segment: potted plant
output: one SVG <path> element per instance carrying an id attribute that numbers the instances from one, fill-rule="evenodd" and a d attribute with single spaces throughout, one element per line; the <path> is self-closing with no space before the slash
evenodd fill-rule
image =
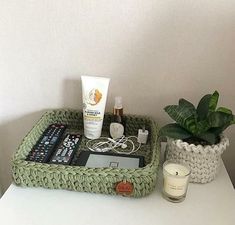
<path id="1" fill-rule="evenodd" d="M 168 124 L 161 128 L 159 134 L 163 136 L 167 137 L 167 142 L 166 159 L 171 159 L 188 164 L 191 169 L 191 176 L 190 181 L 197 183 L 206 183 L 212 181 L 215 177 L 218 171 L 221 158 L 221 155 L 229 144 L 228 138 L 223 135 L 223 131 L 229 126 L 235 123 L 235 117 L 230 109 L 223 107 L 217 108 L 219 94 L 216 90 L 214 93 L 205 95 L 199 102 L 197 108 L 191 103 L 184 99 L 180 99 L 178 105 L 167 105 L 164 109 L 173 120 L 175 120 L 175 123 Z"/>

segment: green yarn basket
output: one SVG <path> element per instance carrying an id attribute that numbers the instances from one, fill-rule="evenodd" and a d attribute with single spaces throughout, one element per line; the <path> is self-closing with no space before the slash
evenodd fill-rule
<path id="1" fill-rule="evenodd" d="M 133 186 L 133 192 L 128 196 L 133 197 L 142 197 L 152 192 L 156 185 L 157 171 L 159 163 L 160 151 L 157 142 L 157 135 L 158 131 L 156 123 L 150 117 L 131 115 L 126 115 L 124 118 L 126 122 L 126 136 L 133 135 L 137 135 L 138 129 L 142 128 L 144 124 L 149 131 L 148 143 L 146 145 L 142 145 L 139 151 L 134 154 L 145 156 L 145 167 L 136 169 L 110 168 L 91 168 L 76 166 L 69 166 L 43 163 L 30 162 L 25 160 L 28 154 L 37 141 L 48 126 L 53 123 L 60 123 L 67 124 L 69 128 L 78 131 L 83 132 L 83 113 L 77 110 L 63 109 L 47 111 L 26 136 L 21 143 L 13 157 L 12 164 L 12 172 L 14 183 L 21 186 L 38 187 L 43 187 L 53 189 L 64 189 L 85 192 L 101 193 L 114 195 L 118 194 L 115 189 L 116 185 L 120 182 L 130 182 Z M 108 134 L 109 126 L 111 119 L 111 114 L 105 114 L 103 126 L 102 135 Z M 86 143 L 88 140 L 83 136 L 82 141 L 79 147 L 77 156 L 81 150 L 85 150 Z"/>

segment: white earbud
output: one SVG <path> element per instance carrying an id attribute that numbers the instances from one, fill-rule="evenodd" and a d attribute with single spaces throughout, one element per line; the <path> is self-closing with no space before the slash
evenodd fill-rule
<path id="1" fill-rule="evenodd" d="M 127 148 L 127 146 L 124 142 L 121 146 L 122 150 L 123 149 Z"/>

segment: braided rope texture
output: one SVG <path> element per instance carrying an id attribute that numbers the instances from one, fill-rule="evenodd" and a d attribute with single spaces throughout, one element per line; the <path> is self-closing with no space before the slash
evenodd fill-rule
<path id="1" fill-rule="evenodd" d="M 83 128 L 83 116 L 81 111 L 69 109 L 58 109 L 46 112 L 26 136 L 18 148 L 12 159 L 12 174 L 14 183 L 21 186 L 38 187 L 43 187 L 53 189 L 64 189 L 85 192 L 99 193 L 116 195 L 115 186 L 120 182 L 129 182 L 133 184 L 134 189 L 130 197 L 142 197 L 152 192 L 156 185 L 157 173 L 159 163 L 160 151 L 157 142 L 158 129 L 155 121 L 148 117 L 143 116 L 127 115 L 124 118 L 126 122 L 126 135 L 136 135 L 138 131 L 144 124 L 150 133 L 147 145 L 143 145 L 139 151 L 135 154 L 145 156 L 145 167 L 136 169 L 110 168 L 90 168 L 86 167 L 61 165 L 42 163 L 31 162 L 25 160 L 28 154 L 37 141 L 48 126 L 53 123 L 60 123 L 67 124 L 70 129 L 75 129 L 82 132 Z M 109 127 L 111 120 L 111 114 L 105 114 L 102 133 L 108 133 Z M 81 150 L 85 150 L 86 143 L 88 140 L 83 136 L 77 155 Z"/>
<path id="2" fill-rule="evenodd" d="M 174 140 L 168 137 L 167 143 L 167 147 L 166 160 L 173 160 L 187 164 L 188 164 L 191 169 L 190 182 L 195 183 L 206 183 L 210 182 L 215 179 L 220 167 L 221 155 L 226 149 L 229 145 L 229 141 L 227 137 L 221 136 L 221 142 L 215 145 L 208 145 L 206 146 L 190 144 L 181 140 Z"/>

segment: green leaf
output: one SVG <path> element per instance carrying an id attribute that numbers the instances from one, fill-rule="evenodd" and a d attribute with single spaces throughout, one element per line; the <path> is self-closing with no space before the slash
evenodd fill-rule
<path id="1" fill-rule="evenodd" d="M 197 113 L 199 121 L 204 120 L 206 119 L 209 111 L 209 106 L 211 98 L 212 95 L 210 94 L 208 94 L 203 97 L 202 98 L 199 103 L 197 107 Z"/>
<path id="2" fill-rule="evenodd" d="M 232 114 L 232 111 L 229 109 L 225 107 L 220 107 L 215 111 L 220 112 L 227 113 L 228 114 Z"/>
<path id="3" fill-rule="evenodd" d="M 209 104 L 209 112 L 214 112 L 216 109 L 219 97 L 219 93 L 216 91 L 212 94 Z"/>
<path id="4" fill-rule="evenodd" d="M 233 116 L 232 114 L 228 114 L 223 112 L 214 112 L 210 114 L 208 118 L 209 122 L 212 128 L 213 127 L 222 127 L 226 125 L 231 123 L 233 120 Z"/>
<path id="5" fill-rule="evenodd" d="M 207 130 L 211 128 L 211 126 L 209 122 L 207 121 L 209 120 L 204 120 L 197 122 L 197 134 L 205 133 Z"/>
<path id="6" fill-rule="evenodd" d="M 179 106 L 187 107 L 193 110 L 195 110 L 195 108 L 193 104 L 185 99 L 181 98 L 179 101 Z"/>
<path id="7" fill-rule="evenodd" d="M 233 119 L 230 124 L 230 125 L 235 124 L 235 116 L 233 114 Z"/>
<path id="8" fill-rule="evenodd" d="M 159 134 L 161 136 L 165 136 L 170 137 L 176 139 L 183 139 L 188 138 L 192 136 L 189 132 L 184 129 L 179 125 L 175 123 L 171 124 L 169 124 L 165 126 L 160 129 Z"/>
<path id="9" fill-rule="evenodd" d="M 210 132 L 206 132 L 198 136 L 199 138 L 208 142 L 211 144 L 215 144 L 217 140 L 217 135 L 213 133 Z"/>
<path id="10" fill-rule="evenodd" d="M 235 116 L 233 115 L 232 114 L 233 120 L 230 122 L 229 122 L 226 124 L 220 127 L 213 127 L 209 129 L 209 132 L 213 133 L 218 136 L 223 133 L 223 131 L 227 129 L 230 125 L 235 124 Z"/>
<path id="11" fill-rule="evenodd" d="M 218 136 L 223 133 L 223 131 L 227 129 L 230 125 L 235 124 L 235 116 L 233 115 L 232 114 L 233 120 L 229 123 L 225 124 L 224 126 L 213 128 L 212 127 L 209 131 L 213 133 Z"/>
<path id="12" fill-rule="evenodd" d="M 183 105 L 178 106 L 176 105 L 170 105 L 164 108 L 165 110 L 171 118 L 177 122 L 180 126 L 187 130 L 191 133 L 196 133 L 197 129 L 196 124 L 196 118 L 195 120 L 196 115 L 196 111 L 194 109 L 187 107 L 189 106 Z"/>
<path id="13" fill-rule="evenodd" d="M 211 128 L 207 131 L 213 133 L 217 136 L 218 136 L 223 133 L 224 130 L 227 129 L 230 124 L 227 124 L 221 127 Z"/>

